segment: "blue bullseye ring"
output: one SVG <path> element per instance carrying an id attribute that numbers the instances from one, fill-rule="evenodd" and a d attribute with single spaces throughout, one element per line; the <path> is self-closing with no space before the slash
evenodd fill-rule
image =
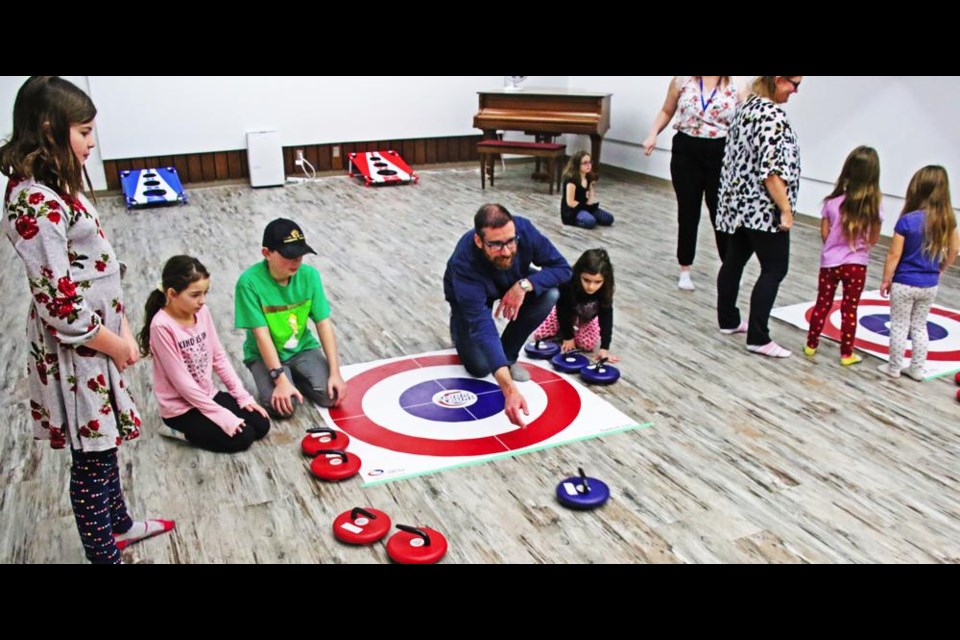
<path id="1" fill-rule="evenodd" d="M 505 452 L 539 444 L 571 425 L 580 413 L 582 404 L 577 390 L 565 379 L 557 374 L 538 367 L 527 367 L 533 382 L 539 385 L 546 395 L 548 410 L 527 424 L 526 429 L 515 429 L 494 435 L 452 440 L 405 434 L 393 430 L 369 418 L 365 413 L 363 407 L 367 392 L 380 381 L 405 372 L 437 366 L 461 365 L 459 359 L 455 354 L 426 354 L 387 362 L 350 377 L 350 393 L 340 406 L 329 410 L 330 417 L 339 428 L 348 434 L 371 445 L 394 451 L 417 455 L 462 457 Z"/>
<path id="2" fill-rule="evenodd" d="M 890 319 L 890 314 L 875 314 L 865 315 L 859 318 L 860 325 L 878 335 L 889 337 L 890 331 L 889 327 Z M 944 339 L 949 335 L 948 331 L 941 325 L 933 322 L 927 321 L 927 329 L 930 341 L 935 341 Z"/>
<path id="3" fill-rule="evenodd" d="M 487 381 L 469 378 L 442 378 L 418 383 L 403 392 L 399 399 L 400 407 L 411 415 L 428 420 L 443 422 L 461 422 L 485 419 L 504 411 L 504 399 L 497 385 Z"/>

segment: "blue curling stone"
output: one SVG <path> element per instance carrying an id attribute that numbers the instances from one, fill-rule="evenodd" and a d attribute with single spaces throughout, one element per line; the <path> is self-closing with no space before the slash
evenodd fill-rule
<path id="1" fill-rule="evenodd" d="M 609 364 L 602 360 L 602 361 L 596 364 L 585 367 L 580 371 L 581 378 L 586 382 L 592 384 L 611 384 L 617 381 L 620 377 L 620 373 L 619 369 Z"/>
<path id="2" fill-rule="evenodd" d="M 559 353 L 551 358 L 551 363 L 554 369 L 563 373 L 578 373 L 590 364 L 589 358 L 580 353 Z"/>
<path id="3" fill-rule="evenodd" d="M 539 359 L 549 359 L 560 352 L 560 345 L 555 342 L 550 342 L 542 340 L 526 344 L 524 348 L 525 352 L 530 358 Z"/>
<path id="4" fill-rule="evenodd" d="M 605 483 L 595 478 L 582 476 L 573 476 L 562 481 L 557 485 L 556 494 L 560 503 L 569 508 L 581 510 L 594 509 L 606 503 L 610 496 L 609 488 Z"/>

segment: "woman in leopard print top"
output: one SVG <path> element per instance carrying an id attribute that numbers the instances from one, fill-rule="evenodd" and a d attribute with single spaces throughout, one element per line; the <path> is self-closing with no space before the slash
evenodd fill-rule
<path id="1" fill-rule="evenodd" d="M 772 357 L 787 357 L 792 354 L 772 340 L 768 329 L 769 317 L 781 282 L 787 273 L 789 265 L 789 230 L 792 226 L 800 176 L 800 158 L 797 138 L 782 106 L 799 90 L 803 76 L 760 76 L 753 83 L 753 94 L 739 107 L 728 134 L 721 177 L 716 229 L 729 235 L 725 257 L 718 276 L 718 320 L 721 332 L 727 334 L 746 333 L 748 351 Z M 760 263 L 761 273 L 752 291 L 749 322 L 742 322 L 737 302 L 744 265 L 755 252 Z"/>

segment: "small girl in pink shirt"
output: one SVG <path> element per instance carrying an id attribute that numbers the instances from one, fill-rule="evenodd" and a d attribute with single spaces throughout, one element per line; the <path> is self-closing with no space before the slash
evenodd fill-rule
<path id="1" fill-rule="evenodd" d="M 145 307 L 145 325 L 137 337 L 143 357 L 153 355 L 153 386 L 163 422 L 193 445 L 212 451 L 231 453 L 245 450 L 257 439 L 264 437 L 271 428 L 267 413 L 244 388 L 221 344 L 209 311 L 205 306 L 205 297 L 210 285 L 210 274 L 196 258 L 180 255 L 168 260 L 162 273 L 162 284 L 150 294 Z M 214 384 L 212 374 L 215 369 L 228 392 L 219 391 Z"/>
<path id="2" fill-rule="evenodd" d="M 821 235 L 824 243 L 822 251 L 817 302 L 812 312 L 804 354 L 809 357 L 815 356 L 824 324 L 833 307 L 834 295 L 839 282 L 843 282 L 843 297 L 840 308 L 841 316 L 841 365 L 848 366 L 860 362 L 862 358 L 852 352 L 857 326 L 857 309 L 864 288 L 870 249 L 878 241 L 882 222 L 879 160 L 877 152 L 871 147 L 859 146 L 847 156 L 833 192 L 825 198 L 822 210 Z"/>

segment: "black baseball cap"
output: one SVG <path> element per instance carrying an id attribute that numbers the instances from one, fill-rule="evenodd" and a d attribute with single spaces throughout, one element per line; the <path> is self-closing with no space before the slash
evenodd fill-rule
<path id="1" fill-rule="evenodd" d="M 308 253 L 318 253 L 307 244 L 301 228 L 293 220 L 278 218 L 269 223 L 264 230 L 262 246 L 270 250 L 277 251 L 285 258 L 292 259 L 300 257 Z"/>

